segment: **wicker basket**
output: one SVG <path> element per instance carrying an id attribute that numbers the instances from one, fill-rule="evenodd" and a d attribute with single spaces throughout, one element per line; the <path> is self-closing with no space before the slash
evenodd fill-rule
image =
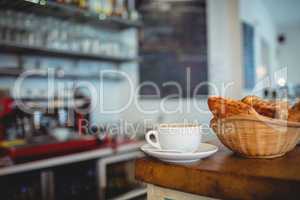
<path id="1" fill-rule="evenodd" d="M 240 155 L 244 157 L 251 158 L 273 158 L 282 156 L 286 153 L 294 148 L 299 140 L 300 136 L 300 123 L 293 122 L 289 122 L 282 120 L 268 118 L 260 115 L 254 116 L 244 116 L 240 115 L 224 119 L 217 119 L 213 118 L 210 125 L 222 143 L 230 149 Z"/>

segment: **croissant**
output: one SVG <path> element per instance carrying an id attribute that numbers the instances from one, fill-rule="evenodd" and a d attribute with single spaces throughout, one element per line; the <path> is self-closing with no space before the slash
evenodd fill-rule
<path id="1" fill-rule="evenodd" d="M 298 111 L 300 112 L 300 101 L 299 101 L 293 105 L 291 109 L 291 110 Z"/>
<path id="2" fill-rule="evenodd" d="M 245 96 L 241 101 L 253 107 L 257 113 L 267 117 L 280 119 L 287 120 L 288 116 L 289 108 L 289 106 L 288 102 L 284 101 L 279 101 L 275 102 L 263 100 L 262 98 L 255 96 Z"/>
<path id="3" fill-rule="evenodd" d="M 289 109 L 288 121 L 296 122 L 300 122 L 300 101 L 297 102 L 297 103 L 293 105 L 291 109 Z"/>
<path id="4" fill-rule="evenodd" d="M 255 110 L 249 105 L 240 101 L 232 99 L 225 98 L 219 97 L 209 97 L 208 100 L 208 106 L 210 110 L 216 118 L 224 118 L 236 115 L 244 114 L 248 115 L 257 114 Z"/>

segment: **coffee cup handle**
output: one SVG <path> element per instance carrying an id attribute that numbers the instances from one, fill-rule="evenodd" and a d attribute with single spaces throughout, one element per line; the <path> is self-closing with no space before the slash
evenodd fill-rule
<path id="1" fill-rule="evenodd" d="M 158 131 L 154 130 L 150 130 L 152 131 L 148 131 L 146 134 L 145 138 L 148 144 L 149 144 L 154 147 L 159 149 L 161 148 L 159 144 L 158 137 Z M 152 134 L 153 135 L 156 141 L 154 142 L 151 138 Z"/>

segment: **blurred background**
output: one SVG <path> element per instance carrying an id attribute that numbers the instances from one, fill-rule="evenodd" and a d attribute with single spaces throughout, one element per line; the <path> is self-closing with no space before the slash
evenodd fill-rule
<path id="1" fill-rule="evenodd" d="M 207 125 L 211 117 L 208 111 L 206 103 L 208 95 L 219 95 L 236 98 L 249 94 L 254 94 L 269 99 L 287 99 L 293 102 L 300 96 L 300 68 L 298 64 L 300 57 L 300 1 L 296 0 L 14 0 L 0 0 L 0 183 L 1 199 L 7 200 L 58 199 L 146 199 L 146 191 L 144 186 L 134 180 L 134 160 L 142 155 L 138 149 L 144 141 L 144 134 L 156 124 L 167 122 L 197 121 Z M 208 131 L 205 141 L 215 137 Z"/>

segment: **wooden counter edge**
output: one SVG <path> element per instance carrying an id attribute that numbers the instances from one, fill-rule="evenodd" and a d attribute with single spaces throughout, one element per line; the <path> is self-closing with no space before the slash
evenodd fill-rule
<path id="1" fill-rule="evenodd" d="M 137 180 L 163 187 L 180 191 L 209 197 L 225 199 L 294 199 L 300 199 L 300 183 L 296 181 L 279 180 L 265 177 L 253 177 L 241 175 L 237 175 L 228 173 L 219 173 L 214 171 L 204 170 L 199 170 L 183 166 L 168 164 L 149 158 L 143 158 L 136 160 L 135 171 L 135 176 Z"/>

